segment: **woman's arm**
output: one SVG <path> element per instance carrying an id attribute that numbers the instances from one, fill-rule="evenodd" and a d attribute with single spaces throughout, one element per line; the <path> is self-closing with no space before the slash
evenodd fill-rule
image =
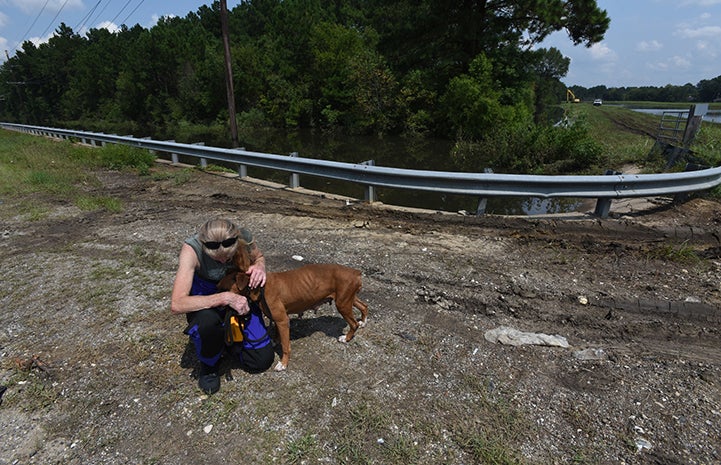
<path id="1" fill-rule="evenodd" d="M 224 292 L 208 295 L 190 295 L 195 270 L 199 264 L 197 256 L 191 246 L 184 243 L 181 249 L 178 267 L 175 278 L 171 295 L 171 302 L 170 309 L 172 314 L 182 314 L 197 311 L 203 309 L 228 305 L 239 313 L 244 314 L 249 311 L 247 300 L 244 296 L 229 292 Z"/>

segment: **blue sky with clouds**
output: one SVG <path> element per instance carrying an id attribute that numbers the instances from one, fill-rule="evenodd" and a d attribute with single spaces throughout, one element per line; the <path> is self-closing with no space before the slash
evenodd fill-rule
<path id="1" fill-rule="evenodd" d="M 166 15 L 185 16 L 190 12 L 195 12 L 200 6 L 212 4 L 212 0 L 40 0 L 0 0 L 0 48 L 2 52 L 1 62 L 5 60 L 5 50 L 11 57 L 24 41 L 29 40 L 37 44 L 46 41 L 60 24 L 64 23 L 82 35 L 89 29 L 105 27 L 112 31 L 122 24 L 131 26 L 138 24 L 148 29 L 157 23 L 158 18 Z M 232 9 L 240 0 L 227 0 L 228 9 Z"/>
<path id="2" fill-rule="evenodd" d="M 589 48 L 582 46 L 573 46 L 564 32 L 556 33 L 541 45 L 547 47 L 554 46 L 571 59 L 569 72 L 563 81 L 568 85 L 620 87 L 682 85 L 689 83 L 696 85 L 699 81 L 721 76 L 721 0 L 598 0 L 597 4 L 602 9 L 606 10 L 611 22 L 603 41 Z"/>
<path id="3" fill-rule="evenodd" d="M 590 48 L 572 45 L 564 32 L 553 34 L 541 46 L 554 46 L 571 59 L 570 71 L 563 81 L 568 85 L 621 87 L 626 86 L 654 86 L 695 84 L 704 79 L 712 79 L 721 75 L 721 0 L 597 0 L 599 7 L 607 11 L 611 20 L 611 25 L 602 42 Z M 106 27 L 112 30 L 121 24 L 136 25 L 151 28 L 162 15 L 184 16 L 211 1 L 191 0 L 0 0 L 0 63 L 5 60 L 5 50 L 11 56 L 25 39 L 36 43 L 45 42 L 62 21 L 81 35 L 90 28 Z M 228 0 L 228 8 L 238 5 L 239 0 Z"/>

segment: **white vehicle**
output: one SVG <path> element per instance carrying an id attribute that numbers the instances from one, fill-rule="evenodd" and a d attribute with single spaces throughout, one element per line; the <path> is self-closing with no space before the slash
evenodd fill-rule
<path id="1" fill-rule="evenodd" d="M 603 102 L 602 103 L 602 99 L 598 98 L 594 100 L 593 103 L 594 106 L 601 106 Z"/>

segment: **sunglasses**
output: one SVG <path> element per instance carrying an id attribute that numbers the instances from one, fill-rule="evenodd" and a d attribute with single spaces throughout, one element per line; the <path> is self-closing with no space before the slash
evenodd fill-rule
<path id="1" fill-rule="evenodd" d="M 238 237 L 232 237 L 219 242 L 213 241 L 203 242 L 203 245 L 210 250 L 214 250 L 218 249 L 221 245 L 225 248 L 229 247 L 233 245 L 238 241 Z"/>

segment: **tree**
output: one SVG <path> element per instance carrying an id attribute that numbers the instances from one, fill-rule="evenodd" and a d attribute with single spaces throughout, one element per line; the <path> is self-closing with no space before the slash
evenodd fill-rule
<path id="1" fill-rule="evenodd" d="M 558 104 L 565 94 L 565 85 L 561 82 L 561 78 L 567 74 L 570 64 L 570 59 L 563 56 L 559 50 L 554 47 L 547 49 L 539 49 L 529 53 L 529 64 L 535 76 L 535 105 L 534 118 L 537 123 L 543 122 L 555 116 L 548 114 L 549 108 Z"/>
<path id="2" fill-rule="evenodd" d="M 721 75 L 709 80 L 703 80 L 699 82 L 697 86 L 698 92 L 698 97 L 699 101 L 706 102 L 716 102 L 721 100 Z"/>
<path id="3" fill-rule="evenodd" d="M 584 44 L 589 46 L 602 40 L 610 21 L 605 11 L 598 8 L 595 0 L 467 0 L 461 2 L 448 0 L 402 0 L 392 1 L 376 0 L 371 2 L 370 15 L 373 26 L 381 35 L 380 50 L 403 71 L 419 67 L 420 63 L 429 63 L 448 76 L 456 75 L 467 70 L 470 63 L 480 52 L 492 58 L 496 51 L 509 46 L 528 49 L 542 41 L 552 32 L 565 29 L 574 44 Z M 389 17 L 399 18 L 397 21 L 387 21 Z"/>

